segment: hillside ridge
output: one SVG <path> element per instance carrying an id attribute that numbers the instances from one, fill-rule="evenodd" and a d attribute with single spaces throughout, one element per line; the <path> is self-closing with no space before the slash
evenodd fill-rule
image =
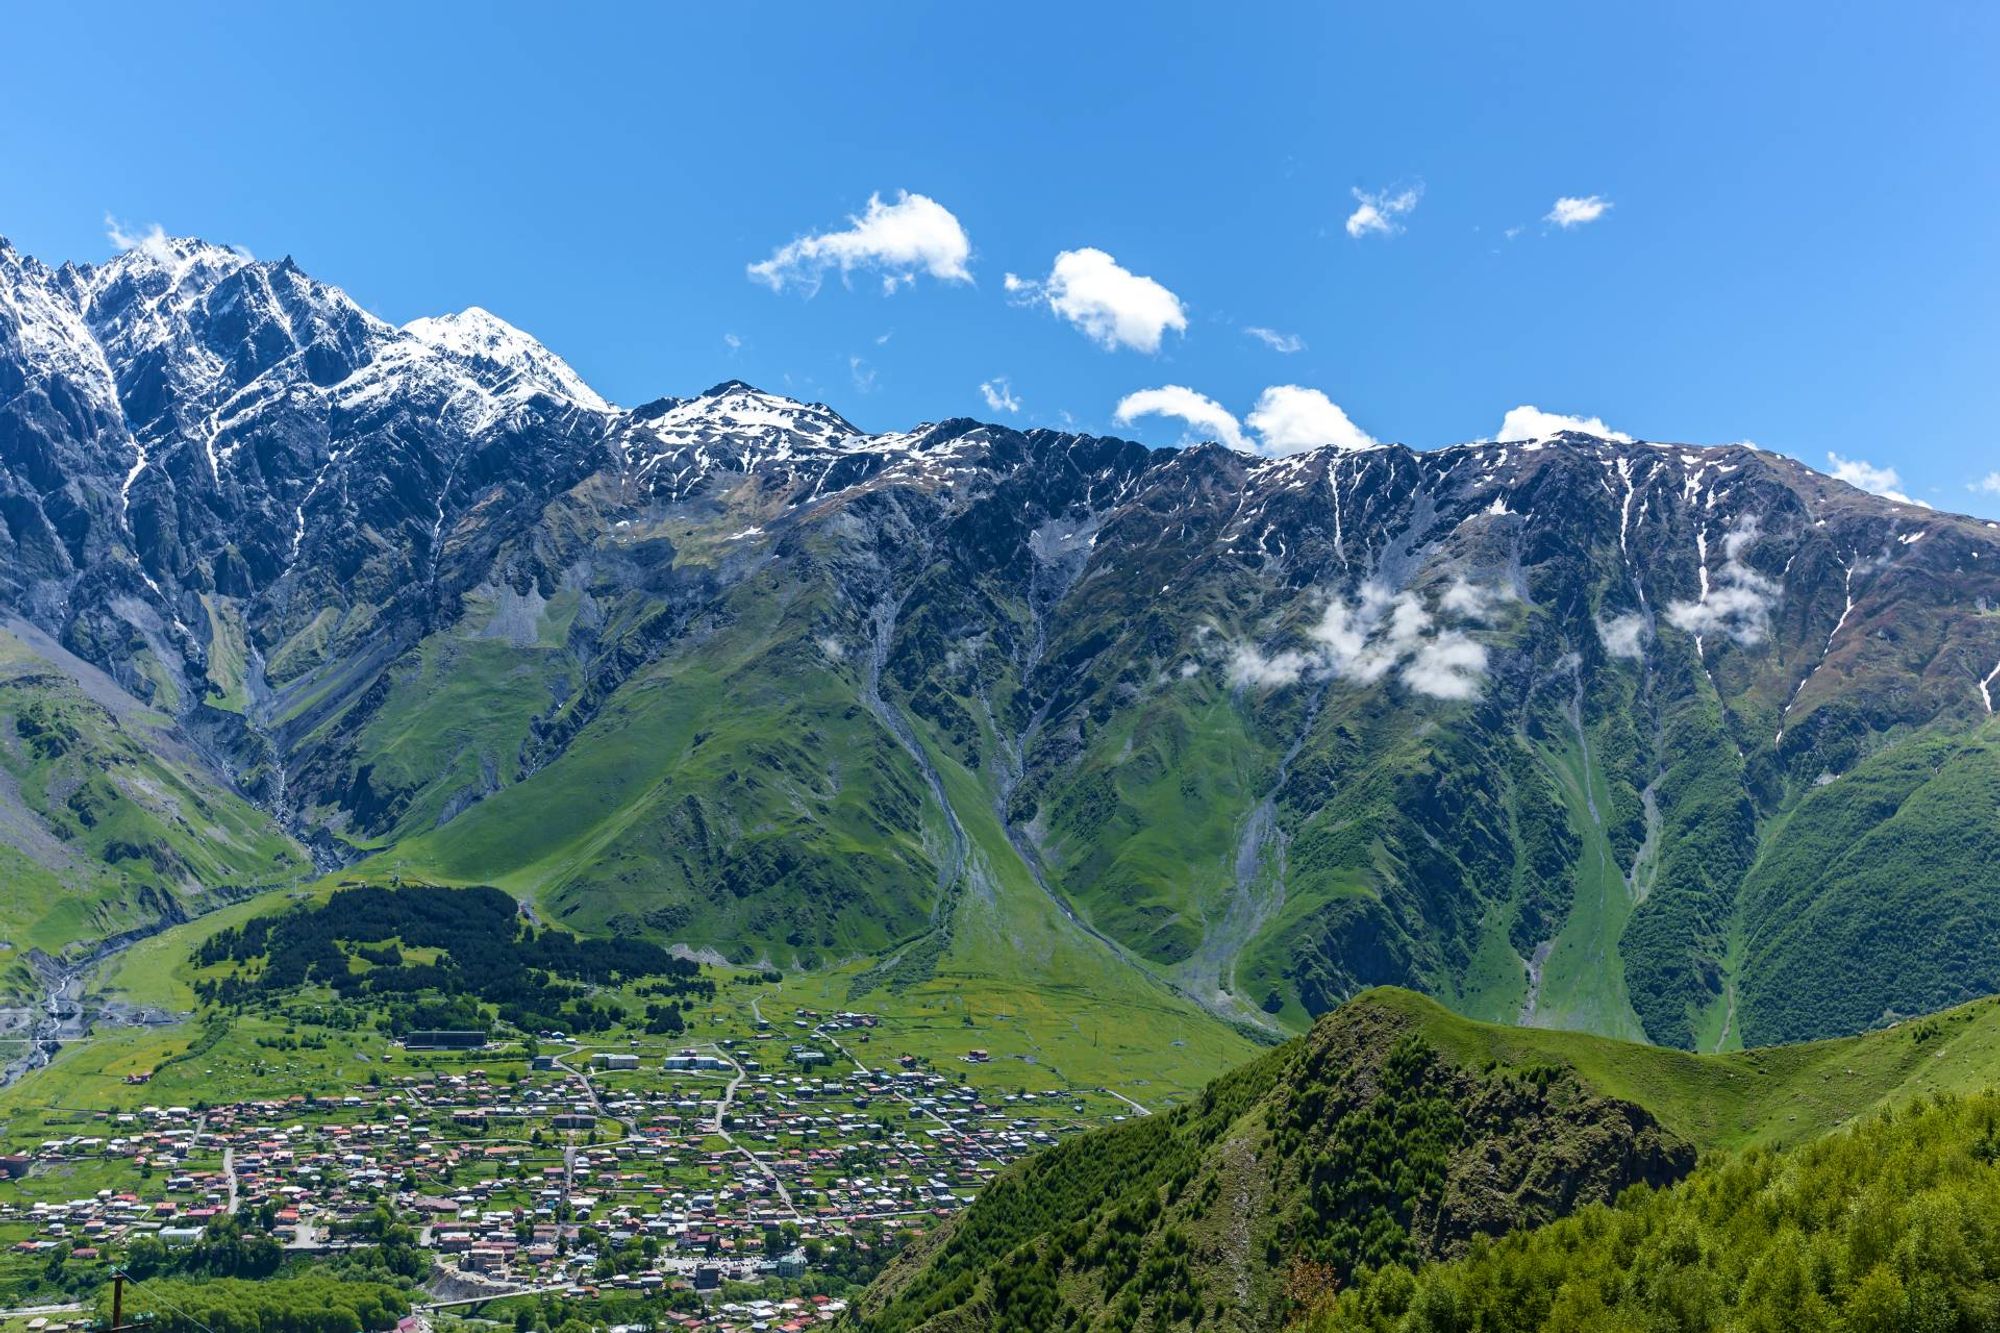
<path id="1" fill-rule="evenodd" d="M 1369 990 L 1318 1021 L 1310 1032 L 1215 1081 L 1198 1099 L 1165 1115 L 1104 1128 L 1012 1167 L 971 1208 L 889 1266 L 856 1309 L 855 1326 L 868 1330 L 1190 1327 L 1278 1329 L 1351 1285 L 1385 1293 L 1398 1287 L 1370 1277 L 1489 1256 L 1473 1239 L 1526 1231 L 1611 1203 L 1634 1186 L 1644 1199 L 1703 1168 L 1810 1146 L 1905 1106 L 1984 1089 L 2000 1064 L 2000 1004 L 1987 1000 L 1890 1031 L 1796 1047 L 1705 1057 L 1575 1033 L 1537 1032 L 1467 1021 L 1411 991 Z"/>

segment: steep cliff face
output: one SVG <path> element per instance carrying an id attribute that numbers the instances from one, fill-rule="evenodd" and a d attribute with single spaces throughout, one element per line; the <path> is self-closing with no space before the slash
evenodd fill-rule
<path id="1" fill-rule="evenodd" d="M 1434 449 L 1319 450 L 1275 460 L 953 420 L 886 435 L 738 382 L 628 410 L 611 407 L 543 346 L 482 310 L 390 327 L 286 261 L 265 264 L 199 241 L 159 241 L 100 266 L 51 269 L 0 245 L 0 605 L 153 712 L 212 792 L 256 803 L 274 846 L 298 839 L 319 858 L 509 886 L 583 928 L 630 930 L 788 965 L 882 956 L 874 984 L 903 986 L 978 939 L 1024 938 L 1024 911 L 1102 966 L 1146 975 L 1239 1024 L 1293 1031 L 1369 983 L 1415 984 L 1474 1014 L 1711 1047 L 1849 1031 L 2000 988 L 2000 767 L 1989 722 L 2000 649 L 2000 530 L 1868 495 L 1767 452 L 1565 437 Z M 28 830 L 6 845 L 51 873 L 46 841 Z"/>

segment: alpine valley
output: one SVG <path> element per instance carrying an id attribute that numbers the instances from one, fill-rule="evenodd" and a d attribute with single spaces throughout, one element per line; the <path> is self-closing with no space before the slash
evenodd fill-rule
<path id="1" fill-rule="evenodd" d="M 150 240 L 101 265 L 49 267 L 0 243 L 0 928 L 17 993 L 111 939 L 316 878 L 501 887 L 545 921 L 791 973 L 838 975 L 850 997 L 942 993 L 979 981 L 1064 1030 L 1088 1013 L 1147 1012 L 1218 1070 L 1380 983 L 1419 989 L 1470 1019 L 1570 1029 L 1708 1052 L 1860 1033 L 2000 990 L 2000 527 L 1864 493 L 1749 444 L 1705 447 L 1582 436 L 1256 457 L 1212 445 L 1176 449 L 957 418 L 885 434 L 742 383 L 615 408 L 533 338 L 479 308 L 393 327 L 299 268 L 193 240 Z"/>
<path id="2" fill-rule="evenodd" d="M 353 1333 L 476 1306 L 528 1333 L 665 1326 L 908 1330 L 1996 1328 L 2000 1100 L 2000 525 L 1864 492 L 1769 451 L 1566 433 L 1419 451 L 1392 444 L 1264 456 L 951 419 L 884 434 L 741 382 L 618 408 L 530 336 L 479 308 L 393 327 L 291 262 L 156 234 L 100 265 L 50 267 L 0 242 L 0 1174 L 0 1287 L 20 1319 L 129 1278 L 163 1332 Z"/>

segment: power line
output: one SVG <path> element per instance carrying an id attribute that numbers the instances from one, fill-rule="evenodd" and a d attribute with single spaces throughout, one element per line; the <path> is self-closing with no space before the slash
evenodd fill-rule
<path id="1" fill-rule="evenodd" d="M 123 1269 L 113 1268 L 114 1291 L 112 1324 L 107 1333 L 134 1333 L 144 1326 L 137 1323 L 125 1324 L 122 1317 L 123 1287 L 129 1275 Z M 129 1278 L 135 1288 L 144 1288 L 153 1300 L 165 1306 L 206 1333 L 216 1333 L 211 1327 L 134 1276 Z"/>

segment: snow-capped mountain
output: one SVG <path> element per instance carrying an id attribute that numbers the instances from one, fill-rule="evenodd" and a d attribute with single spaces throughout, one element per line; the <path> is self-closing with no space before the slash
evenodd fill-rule
<path id="1" fill-rule="evenodd" d="M 280 581 L 317 541 L 335 566 L 381 561 L 384 585 L 408 588 L 412 571 L 429 564 L 462 474 L 528 436 L 538 457 L 551 453 L 545 435 L 598 435 L 609 408 L 568 367 L 533 340 L 482 310 L 418 322 L 402 331 L 368 314 L 337 288 L 313 280 L 288 260 L 263 264 L 231 249 L 186 239 L 158 239 L 130 249 L 104 265 L 49 269 L 0 244 L 0 296 L 27 375 L 8 404 L 17 421 L 9 452 L 15 488 L 35 516 L 15 537 L 27 543 L 7 580 L 24 605 L 63 605 L 73 580 L 131 574 L 166 621 L 180 620 L 189 593 L 249 594 Z M 20 472 L 19 463 L 60 455 L 60 477 Z M 401 558 L 360 550 L 385 538 L 405 544 Z M 175 648 L 200 662 L 197 636 Z M 101 419 L 88 423 L 63 420 L 85 410 Z M 364 512 L 372 534 L 353 527 Z"/>
<path id="2" fill-rule="evenodd" d="M 590 388 L 569 366 L 528 335 L 480 307 L 472 307 L 458 314 L 416 319 L 405 326 L 403 332 L 468 367 L 487 394 L 501 404 L 523 404 L 540 394 L 595 413 L 611 413 L 611 406 Z"/>
<path id="3" fill-rule="evenodd" d="M 2000 909 L 2000 779 L 1988 738 L 2000 648 L 2000 529 L 1865 494 L 1761 450 L 1560 437 L 1439 449 L 1319 450 L 1279 459 L 953 420 L 886 434 L 739 382 L 621 410 L 533 338 L 480 308 L 392 327 L 290 263 L 169 239 L 95 266 L 48 267 L 0 243 L 0 605 L 71 678 L 86 670 L 171 720 L 179 744 L 330 862 L 385 855 L 406 871 L 470 882 L 520 876 L 578 927 L 629 930 L 796 963 L 878 954 L 931 967 L 1030 893 L 1077 942 L 1242 1024 L 1281 1027 L 1375 980 L 1421 984 L 1474 1012 L 1696 1044 L 1847 1030 L 1999 985 Z M 1818 985 L 1817 957 L 1871 950 L 1912 912 L 1927 922 L 1851 985 Z M 1908 889 L 1913 838 L 1931 859 L 1920 900 Z M 1951 842 L 1932 835 L 1952 803 L 1971 811 Z"/>

